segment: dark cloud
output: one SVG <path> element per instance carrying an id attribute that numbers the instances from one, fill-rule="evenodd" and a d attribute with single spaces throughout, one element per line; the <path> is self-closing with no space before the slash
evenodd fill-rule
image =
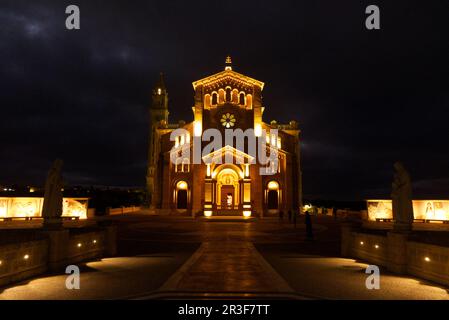
<path id="1" fill-rule="evenodd" d="M 0 183 L 41 184 L 50 163 L 56 157 L 64 158 L 66 180 L 75 184 L 144 185 L 148 125 L 147 114 L 151 90 L 160 71 L 164 70 L 171 100 L 171 121 L 190 120 L 193 97 L 191 82 L 222 69 L 225 55 L 232 54 L 236 70 L 266 82 L 264 101 L 266 106 L 265 121 L 298 119 L 303 131 L 304 192 L 312 197 L 355 199 L 388 195 L 393 161 L 401 158 L 410 170 L 420 195 L 448 197 L 449 162 L 448 137 L 449 100 L 447 86 L 448 64 L 448 6 L 446 1 L 419 2 L 411 1 L 377 2 L 381 9 L 381 31 L 367 31 L 364 27 L 366 1 L 322 1 L 10 1 L 0 3 L 0 99 L 2 114 L 0 118 L 0 140 L 2 148 Z M 65 30 L 65 6 L 76 3 L 81 8 L 81 31 Z"/>

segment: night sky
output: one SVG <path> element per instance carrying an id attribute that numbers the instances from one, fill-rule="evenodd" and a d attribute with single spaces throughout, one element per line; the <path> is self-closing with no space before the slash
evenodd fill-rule
<path id="1" fill-rule="evenodd" d="M 449 95 L 448 91 L 449 41 L 449 5 L 448 1 L 242 1 L 38 1 L 0 1 L 0 140 L 1 144 L 0 184 L 21 184 L 42 185 L 52 161 L 58 156 L 64 160 L 64 177 L 67 184 L 124 186 L 143 186 L 145 180 L 149 106 L 153 87 L 160 71 L 164 71 L 170 98 L 170 122 L 192 121 L 193 90 L 190 82 L 223 70 L 226 55 L 232 55 L 234 70 L 265 82 L 264 99 L 264 121 L 286 122 L 296 118 L 302 130 L 303 191 L 307 198 L 354 199 L 385 197 L 389 195 L 394 161 L 402 160 L 412 175 L 415 198 L 449 198 Z M 381 12 L 381 30 L 370 31 L 365 28 L 365 7 L 370 4 L 379 5 Z M 81 11 L 81 30 L 70 31 L 65 28 L 65 6 L 77 4 Z"/>

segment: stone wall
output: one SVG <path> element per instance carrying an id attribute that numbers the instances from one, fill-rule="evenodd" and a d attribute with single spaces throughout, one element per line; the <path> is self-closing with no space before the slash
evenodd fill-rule
<path id="1" fill-rule="evenodd" d="M 7 245 L 0 246 L 0 286 L 19 281 L 42 273 L 47 270 L 48 252 L 48 240 L 35 240 L 19 243 L 5 244 Z"/>
<path id="2" fill-rule="evenodd" d="M 354 239 L 352 245 L 352 256 L 365 260 L 377 265 L 386 266 L 388 257 L 387 244 L 388 242 L 386 237 L 376 235 L 359 233 L 354 232 L 353 235 Z"/>
<path id="3" fill-rule="evenodd" d="M 30 230 L 30 232 L 36 232 L 42 239 L 30 240 L 18 239 L 9 243 L 0 244 L 0 286 L 6 285 L 16 282 L 50 271 L 63 272 L 68 265 L 74 264 L 107 256 L 115 255 L 116 251 L 116 229 L 112 226 L 87 230 L 79 229 L 70 231 L 66 229 L 49 231 L 39 230 Z"/>
<path id="4" fill-rule="evenodd" d="M 414 242 L 407 242 L 407 251 L 408 273 L 416 276 L 447 285 L 449 287 L 449 248 Z"/>
<path id="5" fill-rule="evenodd" d="M 69 238 L 67 254 L 67 259 L 72 263 L 76 263 L 87 260 L 102 257 L 105 247 L 105 236 L 104 232 L 90 232 L 86 233 L 74 235 Z"/>
<path id="6" fill-rule="evenodd" d="M 407 234 L 391 232 L 384 232 L 384 234 L 374 234 L 364 233 L 347 225 L 343 225 L 342 230 L 342 246 L 341 248 L 342 256 L 360 259 L 368 263 L 386 267 L 389 271 L 400 274 L 408 274 L 444 285 L 449 287 L 449 247 L 446 247 L 409 241 Z"/>

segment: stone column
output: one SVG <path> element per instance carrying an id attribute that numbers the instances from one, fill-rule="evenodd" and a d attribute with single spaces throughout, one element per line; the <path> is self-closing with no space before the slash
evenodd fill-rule
<path id="1" fill-rule="evenodd" d="M 357 231 L 358 227 L 353 223 L 349 222 L 343 222 L 341 225 L 341 253 L 342 257 L 351 257 L 352 255 L 353 237 L 352 233 L 356 231 Z"/>
<path id="2" fill-rule="evenodd" d="M 50 271 L 58 271 L 67 266 L 67 258 L 69 242 L 69 230 L 59 229 L 61 230 L 43 230 L 43 232 L 48 238 L 49 244 L 48 263 L 48 267 Z"/>
<path id="3" fill-rule="evenodd" d="M 393 231 L 387 233 L 388 246 L 387 253 L 388 257 L 387 268 L 388 270 L 396 273 L 403 274 L 407 272 L 407 242 L 409 233 L 403 232 L 397 232 Z"/>
<path id="4" fill-rule="evenodd" d="M 115 256 L 117 253 L 117 227 L 113 225 L 111 225 L 105 227 L 105 246 L 104 251 L 105 255 L 110 256 Z"/>

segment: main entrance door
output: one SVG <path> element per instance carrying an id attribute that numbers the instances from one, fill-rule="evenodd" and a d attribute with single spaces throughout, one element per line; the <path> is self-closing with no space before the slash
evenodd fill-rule
<path id="1" fill-rule="evenodd" d="M 232 168 L 228 167 L 219 171 L 217 175 L 217 197 L 215 201 L 217 209 L 217 214 L 224 215 L 230 215 L 239 214 L 239 204 L 240 200 L 239 193 L 239 174 Z"/>
<path id="2" fill-rule="evenodd" d="M 223 209 L 227 209 L 229 210 L 233 209 L 235 201 L 235 193 L 234 186 L 232 185 L 223 185 L 221 188 L 221 206 Z"/>

